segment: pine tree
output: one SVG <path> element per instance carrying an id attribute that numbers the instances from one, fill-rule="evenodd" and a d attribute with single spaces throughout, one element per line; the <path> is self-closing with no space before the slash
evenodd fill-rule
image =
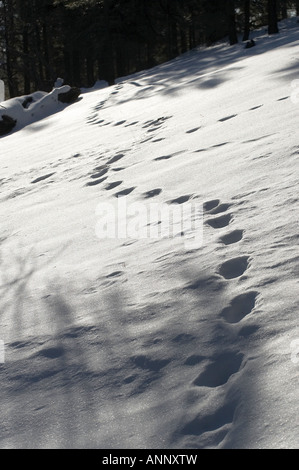
<path id="1" fill-rule="evenodd" d="M 244 0 L 244 28 L 243 41 L 247 41 L 249 39 L 250 29 L 250 0 Z"/>
<path id="2" fill-rule="evenodd" d="M 277 34 L 279 31 L 277 23 L 277 4 L 276 0 L 268 0 L 268 33 L 269 35 L 273 34 Z"/>
<path id="3" fill-rule="evenodd" d="M 228 30 L 230 46 L 235 44 L 238 43 L 238 38 L 236 29 L 235 8 L 235 1 L 233 0 L 226 0 L 227 15 L 228 21 Z"/>

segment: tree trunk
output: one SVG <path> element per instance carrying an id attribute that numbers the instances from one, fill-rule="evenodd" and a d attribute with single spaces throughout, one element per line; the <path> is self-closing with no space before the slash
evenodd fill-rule
<path id="1" fill-rule="evenodd" d="M 30 94 L 30 78 L 29 73 L 30 67 L 29 60 L 29 43 L 28 28 L 26 24 L 23 29 L 22 35 L 23 37 L 23 69 L 24 89 L 24 94 Z"/>
<path id="2" fill-rule="evenodd" d="M 187 45 L 186 30 L 182 28 L 180 28 L 180 39 L 181 53 L 183 53 L 187 52 Z"/>
<path id="3" fill-rule="evenodd" d="M 18 94 L 17 89 L 14 82 L 13 75 L 12 61 L 11 54 L 11 45 L 10 43 L 11 35 L 13 32 L 13 28 L 12 15 L 10 3 L 5 0 L 3 0 L 4 24 L 4 33 L 6 61 L 6 65 L 7 83 L 10 97 L 16 96 Z"/>
<path id="4" fill-rule="evenodd" d="M 94 69 L 94 58 L 93 54 L 89 53 L 86 58 L 86 69 L 87 81 L 87 85 L 88 87 L 92 87 L 93 86 L 95 82 Z"/>
<path id="5" fill-rule="evenodd" d="M 177 14 L 177 5 L 176 0 L 168 0 L 167 3 L 167 20 L 168 26 L 167 24 L 168 34 L 168 58 L 173 58 L 177 56 L 178 54 L 178 36 L 176 16 Z"/>
<path id="6" fill-rule="evenodd" d="M 277 34 L 279 31 L 277 23 L 277 4 L 276 0 L 268 0 L 268 33 L 269 35 L 273 34 Z"/>
<path id="7" fill-rule="evenodd" d="M 230 45 L 234 45 L 234 44 L 238 43 L 238 39 L 236 30 L 235 11 L 235 1 L 233 0 L 226 0 L 226 4 L 228 23 L 228 27 L 229 39 Z"/>
<path id="8" fill-rule="evenodd" d="M 247 41 L 249 39 L 250 29 L 250 0 L 245 0 L 244 3 L 244 28 L 243 41 Z"/>
<path id="9" fill-rule="evenodd" d="M 282 19 L 286 19 L 287 17 L 287 0 L 281 0 L 281 15 Z"/>
<path id="10" fill-rule="evenodd" d="M 299 16 L 299 0 L 296 0 L 296 15 Z"/>

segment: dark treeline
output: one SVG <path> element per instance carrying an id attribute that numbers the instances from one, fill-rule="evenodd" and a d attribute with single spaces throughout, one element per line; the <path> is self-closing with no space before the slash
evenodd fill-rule
<path id="1" fill-rule="evenodd" d="M 210 45 L 214 42 L 227 36 L 230 44 L 238 43 L 238 34 L 242 32 L 243 40 L 249 39 L 251 29 L 263 25 L 269 25 L 269 34 L 278 33 L 277 21 L 287 17 L 289 9 L 297 10 L 299 15 L 299 1 L 275 0 L 69 0 L 0 0 L 0 76 L 5 82 L 9 96 L 28 94 L 36 89 L 50 91 L 57 77 L 63 77 L 65 82 L 73 86 L 93 86 L 96 80 L 102 79 L 113 85 L 116 77 L 124 76 L 166 61 L 199 45 Z"/>

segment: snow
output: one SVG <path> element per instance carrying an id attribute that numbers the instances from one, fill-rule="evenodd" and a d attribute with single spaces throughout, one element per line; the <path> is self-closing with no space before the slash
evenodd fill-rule
<path id="1" fill-rule="evenodd" d="M 50 93 L 39 91 L 32 93 L 31 95 L 12 98 L 1 103 L 0 106 L 0 119 L 3 115 L 7 115 L 17 121 L 15 130 L 19 130 L 23 127 L 29 125 L 34 122 L 47 118 L 51 114 L 60 111 L 64 108 L 64 105 L 59 102 L 58 97 L 59 93 L 65 93 L 69 91 L 71 87 L 66 85 L 52 89 Z M 28 97 L 30 100 L 24 107 L 24 103 Z"/>
<path id="2" fill-rule="evenodd" d="M 16 98 L 9 102 L 23 124 L 1 139 L 0 174 L 1 193 L 0 264 L 1 339 L 4 343 L 5 361 L 0 366 L 1 388 L 0 448 L 192 449 L 298 448 L 298 363 L 299 339 L 298 316 L 298 103 L 294 81 L 298 75 L 299 33 L 296 18 L 280 24 L 280 34 L 269 38 L 262 29 L 253 35 L 257 46 L 244 50 L 244 43 L 231 47 L 220 43 L 208 49 L 199 48 L 166 64 L 119 80 L 113 88 L 96 84 L 93 90 L 84 90 L 79 101 L 52 111 L 51 94 L 40 98 L 48 101 L 41 114 L 40 99 L 33 105 L 39 118 L 32 119 Z M 130 222 L 136 223 L 136 208 L 150 208 L 155 202 L 166 208 L 203 205 L 203 238 L 200 246 L 189 248 L 184 237 L 128 238 L 102 238 L 98 233 L 102 207 L 116 207 L 122 199 L 128 205 Z M 124 198 L 114 197 L 123 190 Z M 152 219 L 141 222 L 156 224 Z"/>

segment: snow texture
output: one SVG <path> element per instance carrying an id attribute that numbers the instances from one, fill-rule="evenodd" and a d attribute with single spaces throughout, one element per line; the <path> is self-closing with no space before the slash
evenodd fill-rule
<path id="1" fill-rule="evenodd" d="M 18 128 L 0 139 L 1 226 L 0 231 L 0 299 L 1 325 L 0 340 L 4 342 L 5 358 L 0 365 L 1 391 L 0 448 L 202 449 L 299 448 L 297 417 L 299 413 L 298 363 L 299 339 L 298 314 L 299 271 L 298 188 L 298 108 L 292 84 L 298 76 L 299 32 L 295 17 L 280 24 L 280 34 L 269 38 L 263 29 L 253 35 L 257 46 L 248 50 L 240 43 L 230 48 L 223 42 L 207 49 L 198 48 L 166 64 L 119 80 L 116 86 L 84 90 L 81 100 L 66 108 L 57 102 L 58 88 L 46 95 L 37 91 L 34 102 L 25 110 L 17 97 L 4 103 L 18 121 Z M 120 201 L 148 205 L 155 202 L 181 208 L 195 201 L 203 203 L 203 242 L 201 247 L 186 249 L 181 237 L 100 239 L 95 231 L 99 218 L 99 204 L 115 204 Z"/>

